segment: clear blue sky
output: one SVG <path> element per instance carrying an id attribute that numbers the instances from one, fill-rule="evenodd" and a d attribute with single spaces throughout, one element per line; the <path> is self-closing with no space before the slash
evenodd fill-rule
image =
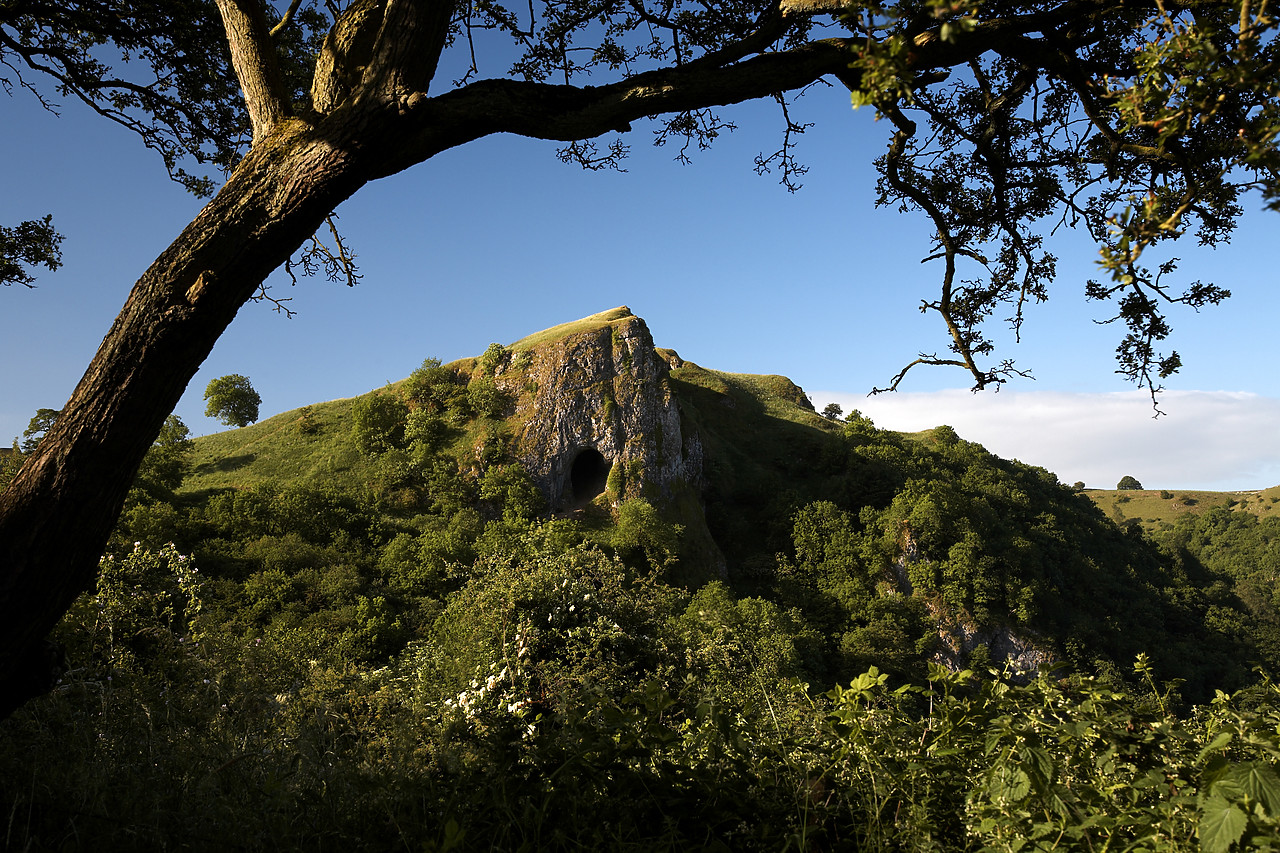
<path id="1" fill-rule="evenodd" d="M 1109 487 L 1127 473 L 1154 487 L 1260 488 L 1280 483 L 1280 381 L 1273 349 L 1280 306 L 1273 255 L 1276 214 L 1250 215 L 1231 246 L 1212 253 L 1189 244 L 1181 251 L 1184 271 L 1233 289 L 1233 299 L 1199 315 L 1174 311 L 1175 341 L 1187 366 L 1168 386 L 1184 393 L 1166 398 L 1168 417 L 1152 422 L 1148 406 L 1112 371 L 1119 329 L 1094 324 L 1106 311 L 1083 301 L 1083 281 L 1093 273 L 1094 249 L 1071 234 L 1058 240 L 1060 280 L 1050 303 L 1033 310 L 1021 344 L 1003 350 L 1036 374 L 996 395 L 945 393 L 969 385 L 958 371 L 916 369 L 903 386 L 910 394 L 863 398 L 921 350 L 945 349 L 938 321 L 915 310 L 936 289 L 936 267 L 917 262 L 927 250 L 929 230 L 921 216 L 874 208 L 874 158 L 883 149 L 889 130 L 868 111 L 854 112 L 843 90 L 817 88 L 800 102 L 792 117 L 817 123 L 799 142 L 798 157 L 810 167 L 802 192 L 790 196 L 771 175 L 754 175 L 753 158 L 780 145 L 781 118 L 772 102 L 723 110 L 739 128 L 682 167 L 642 123 L 626 138 L 633 150 L 625 173 L 587 173 L 554 158 L 555 144 L 509 137 L 484 139 L 366 188 L 338 211 L 365 278 L 355 290 L 312 278 L 292 288 L 277 276 L 275 295 L 292 297 L 297 316 L 287 320 L 260 303 L 246 306 L 191 384 L 177 412 L 197 435 L 222 429 L 203 415 L 202 390 L 211 378 L 229 373 L 247 374 L 263 397 L 263 417 L 305 404 L 358 394 L 405 376 L 428 356 L 451 361 L 548 326 L 623 304 L 646 319 L 657 342 L 706 367 L 738 372 L 787 374 L 820 405 L 833 399 L 864 410 L 885 428 L 918 429 L 946 422 L 998 453 L 1051 468 L 1064 480 Z M 66 237 L 63 270 L 39 275 L 38 289 L 0 289 L 0 441 L 21 433 L 36 408 L 62 406 L 139 274 L 195 214 L 201 203 L 169 181 L 158 158 L 124 130 L 67 101 L 61 119 L 48 114 L 25 92 L 0 97 L 0 224 L 51 214 Z"/>

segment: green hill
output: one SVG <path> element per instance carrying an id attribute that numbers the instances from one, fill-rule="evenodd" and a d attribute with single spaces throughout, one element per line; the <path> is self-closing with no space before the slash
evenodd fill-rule
<path id="1" fill-rule="evenodd" d="M 608 548 L 639 534 L 652 540 L 640 553 L 668 553 L 668 577 L 693 589 L 719 577 L 738 593 L 787 602 L 826 635 L 813 665 L 822 678 L 841 678 L 876 660 L 917 674 L 927 658 L 962 665 L 976 653 L 1030 667 L 1051 659 L 1089 667 L 1108 660 L 1120 667 L 1137 652 L 1149 649 L 1168 676 L 1175 673 L 1201 692 L 1215 679 L 1238 679 L 1258 654 L 1198 620 L 1209 606 L 1245 613 L 1211 571 L 1191 572 L 1125 531 L 1135 518 L 1151 532 L 1171 527 L 1179 514 L 1232 503 L 1233 511 L 1273 513 L 1274 490 L 1244 496 L 1150 491 L 1074 493 L 1049 472 L 997 458 L 945 427 L 910 435 L 881 431 L 856 413 L 843 423 L 818 416 L 801 390 L 785 377 L 725 373 L 685 362 L 672 350 L 653 349 L 641 322 L 624 307 L 566 323 L 446 366 L 430 362 L 406 379 L 360 397 L 315 404 L 242 429 L 198 439 L 182 493 L 188 502 L 224 501 L 228 490 L 269 495 L 301 489 L 369 496 L 378 523 L 426 541 L 449 529 L 451 546 L 430 546 L 438 573 L 452 560 L 474 559 L 480 534 L 506 513 L 504 499 L 532 505 L 570 487 L 568 475 L 529 462 L 533 436 L 626 421 L 614 399 L 628 388 L 662 385 L 678 409 L 681 454 L 663 456 L 685 472 L 662 479 L 653 469 L 664 434 L 612 437 L 613 447 L 646 445 L 648 456 L 607 457 L 597 497 L 565 514 L 588 540 Z M 355 434 L 375 410 L 389 412 L 384 451 L 361 450 Z M 630 530 L 640 495 L 655 513 L 643 535 Z M 586 370 L 569 391 L 552 393 L 547 386 L 570 370 Z M 221 546 L 205 559 L 239 565 L 241 558 Z M 564 409 L 581 408 L 575 427 L 566 426 Z M 435 437 L 430 448 L 410 435 L 425 429 Z M 647 378 L 627 378 L 645 368 L 658 371 Z"/>
<path id="2" fill-rule="evenodd" d="M 1149 531 L 1156 531 L 1172 524 L 1183 515 L 1200 515 L 1210 509 L 1220 507 L 1262 518 L 1280 516 L 1280 485 L 1257 491 L 1230 492 L 1191 490 L 1109 490 L 1089 489 L 1084 493 L 1112 519 L 1119 523 L 1135 520 Z"/>

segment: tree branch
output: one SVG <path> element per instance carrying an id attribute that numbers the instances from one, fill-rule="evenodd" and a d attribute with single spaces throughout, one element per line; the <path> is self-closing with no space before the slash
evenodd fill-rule
<path id="1" fill-rule="evenodd" d="M 329 113 L 348 97 L 361 80 L 383 22 L 386 0 L 356 0 L 338 20 L 327 35 L 316 65 L 311 89 L 312 107 L 321 114 Z"/>
<path id="2" fill-rule="evenodd" d="M 269 34 L 273 39 L 289 25 L 301 4 L 302 0 L 292 0 L 289 7 L 276 25 L 270 30 Z"/>
<path id="3" fill-rule="evenodd" d="M 266 136 L 277 123 L 290 115 L 291 111 L 264 12 L 260 5 L 250 0 L 215 0 L 222 17 L 231 52 L 232 63 L 241 87 L 250 117 L 255 143 Z"/>
<path id="4" fill-rule="evenodd" d="M 458 0 L 386 0 L 382 25 L 373 47 L 373 52 L 362 79 L 362 85 L 391 100 L 416 91 L 425 92 L 434 77 Z"/>
<path id="5" fill-rule="evenodd" d="M 536 138 L 563 141 L 589 139 L 612 130 L 627 131 L 632 121 L 655 115 L 733 104 L 800 88 L 828 75 L 847 75 L 850 42 L 842 38 L 811 42 L 790 51 L 765 54 L 725 67 L 669 68 L 644 73 L 600 88 L 497 79 L 483 80 L 433 98 L 415 94 L 405 102 L 407 133 L 398 139 L 395 150 L 385 152 L 381 176 L 396 173 L 439 152 L 489 134 L 505 132 Z"/>

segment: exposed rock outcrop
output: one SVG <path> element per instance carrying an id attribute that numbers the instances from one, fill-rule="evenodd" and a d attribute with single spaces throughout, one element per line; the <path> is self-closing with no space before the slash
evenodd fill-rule
<path id="1" fill-rule="evenodd" d="M 955 672 L 976 664 L 974 653 L 984 649 L 987 661 L 996 668 L 1005 670 L 1015 680 L 1029 680 L 1041 669 L 1051 666 L 1056 661 L 1054 656 L 1027 628 L 1019 629 L 1006 625 L 978 626 L 933 595 L 925 595 L 921 597 L 937 626 L 939 644 L 933 656 L 934 661 Z M 908 597 L 915 593 L 909 577 L 912 565 L 923 559 L 911 531 L 904 526 L 899 539 L 900 556 L 891 566 L 897 590 Z"/>
<path id="2" fill-rule="evenodd" d="M 639 496 L 667 502 L 680 492 L 699 488 L 702 475 L 702 446 L 697 436 L 683 433 L 679 409 L 668 380 L 669 362 L 679 357 L 670 352 L 659 355 L 645 322 L 624 306 L 534 335 L 512 344 L 510 358 L 494 377 L 498 385 L 518 400 L 513 423 L 520 425 L 517 446 L 521 460 L 555 512 L 582 506 L 606 490 L 614 503 Z"/>

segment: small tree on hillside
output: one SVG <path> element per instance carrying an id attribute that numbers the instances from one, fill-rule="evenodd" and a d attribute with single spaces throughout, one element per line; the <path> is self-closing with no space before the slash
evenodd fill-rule
<path id="1" fill-rule="evenodd" d="M 1141 490 L 1143 487 L 1141 483 L 1134 477 L 1126 475 L 1118 482 L 1117 487 L 1118 490 Z"/>
<path id="2" fill-rule="evenodd" d="M 53 424 L 60 414 L 60 410 L 45 408 L 40 408 L 31 419 L 27 428 L 23 433 L 23 438 L 21 450 L 24 454 L 30 454 L 35 451 L 44 435 Z"/>
<path id="3" fill-rule="evenodd" d="M 252 386 L 248 378 L 238 374 L 232 374 L 211 380 L 203 396 L 207 403 L 205 414 L 229 426 L 243 427 L 255 422 L 258 418 L 261 397 Z"/>
<path id="4" fill-rule="evenodd" d="M 180 486 L 189 469 L 189 457 L 194 445 L 190 437 L 190 430 L 177 415 L 170 414 L 166 420 L 157 438 L 144 458 L 138 474 L 139 481 L 172 491 Z"/>
<path id="5" fill-rule="evenodd" d="M 839 420 L 843 413 L 842 407 L 838 403 L 832 402 L 825 406 L 821 413 L 823 417 L 834 421 Z"/>
<path id="6" fill-rule="evenodd" d="M 376 393 L 356 400 L 352 407 L 352 437 L 358 451 L 365 456 L 377 456 L 392 450 L 403 448 L 405 441 L 405 427 L 409 412 L 406 404 L 397 393 L 389 391 L 385 393 Z"/>

